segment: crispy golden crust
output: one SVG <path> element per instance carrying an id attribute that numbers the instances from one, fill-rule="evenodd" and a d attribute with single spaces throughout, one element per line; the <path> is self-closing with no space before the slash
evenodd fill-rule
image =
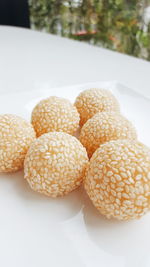
<path id="1" fill-rule="evenodd" d="M 22 168 L 23 166 L 24 159 L 28 149 L 31 144 L 35 139 L 35 132 L 31 124 L 22 118 L 18 116 L 10 114 L 3 114 L 5 115 L 0 115 L 0 172 L 13 172 L 18 170 Z"/>
<path id="2" fill-rule="evenodd" d="M 73 135 L 75 133 L 79 126 L 79 121 L 80 119 L 79 114 L 75 106 L 72 105 L 69 100 L 58 97 L 53 96 L 39 102 L 35 107 L 33 110 L 32 115 L 31 121 L 34 128 L 37 134 L 37 137 L 41 136 L 42 134 L 54 131 L 59 131 L 68 133 Z"/>
<path id="3" fill-rule="evenodd" d="M 78 97 L 76 98 L 75 105 L 80 115 L 80 126 L 82 126 L 87 120 L 91 118 L 98 112 L 108 111 L 112 111 L 119 112 L 120 109 L 119 106 L 117 99 L 114 97 L 110 91 L 103 89 L 99 89 L 93 88 L 95 89 L 89 89 L 84 91 L 80 93 Z"/>
<path id="4" fill-rule="evenodd" d="M 100 112 L 95 115 L 84 124 L 81 130 L 80 136 L 80 140 L 83 145 L 86 149 L 89 156 L 90 158 L 92 155 L 99 146 L 104 143 L 112 140 L 123 139 L 136 139 L 137 137 L 136 131 L 134 127 L 131 122 L 121 115 L 122 114 L 111 112 Z"/>
<path id="5" fill-rule="evenodd" d="M 67 194 L 78 187 L 81 183 L 83 179 L 85 172 L 86 167 L 88 163 L 88 158 L 86 150 L 78 140 L 74 137 L 66 133 L 58 132 L 52 132 L 43 135 L 36 140 L 32 145 L 29 150 L 26 156 L 24 167 L 25 178 L 28 182 L 32 189 L 39 192 L 52 197 L 62 196 Z"/>
<path id="6" fill-rule="evenodd" d="M 136 141 L 126 140 L 116 140 L 118 141 L 113 141 L 103 144 L 100 148 L 96 150 L 91 159 L 87 172 L 85 180 L 85 188 L 90 198 L 95 206 L 101 213 L 105 215 L 109 218 L 113 217 L 120 220 L 127 220 L 141 217 L 143 215 L 150 209 L 150 149 L 141 143 Z"/>

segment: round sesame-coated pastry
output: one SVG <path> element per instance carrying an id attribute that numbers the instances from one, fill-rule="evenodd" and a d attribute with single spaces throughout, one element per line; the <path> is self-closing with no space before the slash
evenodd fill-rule
<path id="1" fill-rule="evenodd" d="M 94 153 L 90 161 L 89 167 L 86 173 L 85 184 L 85 188 L 90 198 L 95 206 L 101 213 L 105 215 L 109 218 L 113 217 L 120 220 L 126 220 L 138 218 L 145 214 L 150 208 L 150 149 L 140 142 L 128 140 L 118 140 L 114 141 L 111 141 L 104 144 L 98 149 Z"/>
<path id="2" fill-rule="evenodd" d="M 52 197 L 62 196 L 67 194 L 77 188 L 81 183 L 83 179 L 88 162 L 88 158 L 86 150 L 79 141 L 75 137 L 70 135 L 66 133 L 58 132 L 52 132 L 43 135 L 36 140 L 29 149 L 25 159 L 24 168 L 25 178 L 28 182 L 32 189 L 39 192 Z"/>
<path id="3" fill-rule="evenodd" d="M 134 127 L 130 121 L 129 121 L 119 113 L 111 112 L 101 112 L 96 114 L 84 124 L 81 130 L 80 136 L 80 140 L 83 145 L 86 149 L 90 158 L 92 155 L 99 146 L 104 143 L 108 141 L 120 139 L 135 139 L 137 138 L 136 131 Z"/>
<path id="4" fill-rule="evenodd" d="M 79 127 L 79 123 L 80 117 L 78 112 L 75 106 L 73 106 L 69 100 L 62 98 L 54 96 L 52 96 L 48 98 L 41 101 L 37 104 L 33 110 L 32 114 L 32 118 L 31 120 L 38 137 L 43 134 L 46 133 L 54 131 L 58 131 L 65 132 L 70 134 L 74 134 L 78 128 Z"/>
<path id="5" fill-rule="evenodd" d="M 89 89 L 80 93 L 78 97 L 76 98 L 75 105 L 80 115 L 80 124 L 81 126 L 89 119 L 98 112 L 109 111 L 119 112 L 119 105 L 117 100 L 112 94 L 109 90 L 103 89 Z"/>
<path id="6" fill-rule="evenodd" d="M 5 115 L 0 115 L 0 172 L 13 172 L 18 170 L 22 168 L 25 156 L 29 147 L 36 137 L 35 132 L 31 124 L 22 118 L 18 116 L 11 114 L 3 114 Z"/>

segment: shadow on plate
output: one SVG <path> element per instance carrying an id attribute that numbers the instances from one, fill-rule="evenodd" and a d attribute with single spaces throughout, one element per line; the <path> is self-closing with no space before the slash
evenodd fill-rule
<path id="1" fill-rule="evenodd" d="M 38 213 L 39 211 L 39 216 L 44 216 L 49 213 L 50 217 L 50 219 L 55 221 L 56 222 L 61 222 L 65 220 L 67 220 L 73 217 L 82 209 L 83 205 L 82 193 L 82 189 L 80 188 L 72 192 L 66 196 L 65 197 L 51 198 L 35 192 L 31 189 L 26 181 L 23 176 L 23 171 L 21 171 L 11 174 L 1 174 L 0 177 L 0 182 L 1 190 L 9 191 L 9 197 L 13 199 L 16 199 L 16 197 L 23 207 L 21 208 L 28 208 L 29 213 L 30 211 Z"/>
<path id="2" fill-rule="evenodd" d="M 144 217 L 138 220 L 124 221 L 118 221 L 114 219 L 109 220 L 104 216 L 99 213 L 85 193 L 84 196 L 84 204 L 83 213 L 85 225 L 88 235 L 91 241 L 95 243 L 99 248 L 99 249 L 104 251 L 109 254 L 123 257 L 125 265 L 122 266 L 129 267 L 137 267 L 144 266 L 139 262 L 143 262 L 143 256 L 145 260 L 149 254 L 149 250 L 150 230 L 150 214 L 145 215 Z"/>

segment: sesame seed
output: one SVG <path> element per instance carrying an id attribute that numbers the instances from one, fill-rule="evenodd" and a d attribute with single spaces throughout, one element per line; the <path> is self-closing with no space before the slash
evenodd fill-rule
<path id="1" fill-rule="evenodd" d="M 121 201 L 117 198 L 116 197 L 116 202 L 119 206 L 121 203 Z"/>
<path id="2" fill-rule="evenodd" d="M 134 179 L 131 178 L 131 177 L 127 180 L 131 183 L 134 183 Z"/>
<path id="3" fill-rule="evenodd" d="M 110 179 L 112 183 L 116 183 L 116 179 L 114 177 L 110 177 L 112 178 Z"/>
<path id="4" fill-rule="evenodd" d="M 129 195 L 126 193 L 122 193 L 122 196 L 125 198 L 129 199 Z"/>
<path id="5" fill-rule="evenodd" d="M 137 166 L 137 171 L 141 173 L 143 172 L 142 168 L 139 166 Z"/>
<path id="6" fill-rule="evenodd" d="M 120 175 L 114 174 L 116 175 L 114 175 L 117 180 L 117 181 L 121 181 L 122 179 Z"/>
<path id="7" fill-rule="evenodd" d="M 137 180 L 141 180 L 142 179 L 142 175 L 140 174 L 139 174 L 134 178 Z"/>
<path id="8" fill-rule="evenodd" d="M 122 172 L 121 171 L 121 175 L 123 178 L 127 178 L 127 174 Z"/>
<path id="9" fill-rule="evenodd" d="M 116 196 L 116 192 L 113 190 L 111 190 L 111 194 L 114 196 Z"/>
<path id="10" fill-rule="evenodd" d="M 130 206 L 132 203 L 132 202 L 128 200 L 124 200 L 126 201 L 123 201 L 123 204 Z"/>
<path id="11" fill-rule="evenodd" d="M 109 177 L 113 175 L 113 172 L 112 171 L 108 171 L 107 174 L 108 178 Z"/>

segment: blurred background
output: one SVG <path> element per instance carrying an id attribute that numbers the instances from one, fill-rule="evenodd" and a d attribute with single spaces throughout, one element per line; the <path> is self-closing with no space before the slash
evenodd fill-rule
<path id="1" fill-rule="evenodd" d="M 150 0 L 81 0 L 29 0 L 27 3 L 27 0 L 0 0 L 6 10 L 6 3 L 9 3 L 11 13 L 13 9 L 17 10 L 14 16 L 24 17 L 24 22 L 20 20 L 16 26 L 29 27 L 33 29 L 59 35 L 81 41 L 87 42 L 91 44 L 107 48 L 148 60 L 150 61 Z M 5 14 L 2 11 L 2 4 L 0 4 L 0 18 Z M 7 13 L 7 17 L 11 16 Z M 0 23 L 1 24 L 6 24 L 8 23 Z M 7 8 L 9 10 L 8 5 Z"/>
<path id="2" fill-rule="evenodd" d="M 30 0 L 29 3 L 30 11 L 31 27 L 35 29 L 53 33 L 74 39 L 87 42 L 94 45 L 100 46 L 145 59 L 150 60 L 150 0 L 145 0 L 141 1 L 137 0 L 73 0 L 69 1 L 65 0 Z"/>

